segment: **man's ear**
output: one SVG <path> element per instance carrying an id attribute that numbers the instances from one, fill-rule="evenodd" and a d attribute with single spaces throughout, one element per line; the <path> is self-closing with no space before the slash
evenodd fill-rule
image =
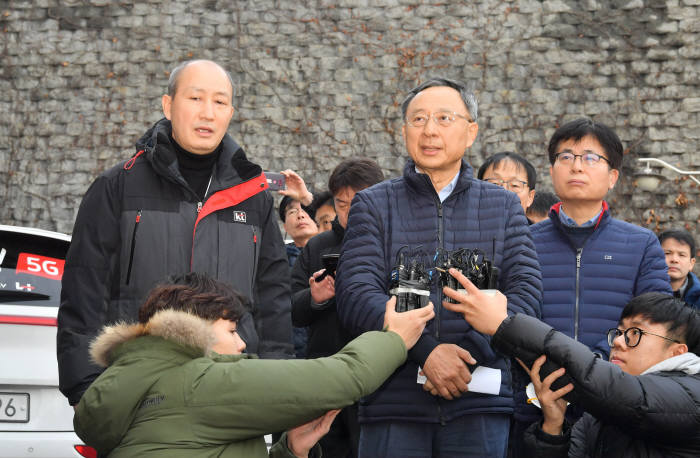
<path id="1" fill-rule="evenodd" d="M 615 169 L 610 169 L 609 172 L 609 190 L 613 189 L 619 177 L 619 170 Z"/>
<path id="2" fill-rule="evenodd" d="M 532 205 L 536 192 L 536 191 L 537 190 L 533 189 L 528 192 L 527 206 L 528 208 Z M 528 209 L 526 208 L 522 210 L 526 211 Z"/>
<path id="3" fill-rule="evenodd" d="M 688 349 L 687 344 L 683 343 L 675 345 L 677 346 L 673 349 L 672 356 L 677 356 L 688 352 Z"/>
<path id="4" fill-rule="evenodd" d="M 165 116 L 168 120 L 171 120 L 171 109 L 172 99 L 168 94 L 164 94 L 162 97 L 162 106 L 163 112 Z"/>
<path id="5" fill-rule="evenodd" d="M 478 125 L 475 121 L 470 123 L 467 126 L 468 136 L 467 143 L 467 148 L 471 147 L 475 140 L 476 140 L 478 133 Z"/>

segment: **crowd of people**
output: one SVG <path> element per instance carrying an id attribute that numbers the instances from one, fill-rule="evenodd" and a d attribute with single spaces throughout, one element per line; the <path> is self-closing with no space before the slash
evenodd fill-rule
<path id="1" fill-rule="evenodd" d="M 186 61 L 173 69 L 162 103 L 163 117 L 141 137 L 132 156 L 99 176 L 87 191 L 80 206 L 65 267 L 58 319 L 59 386 L 75 409 L 76 433 L 101 456 L 300 456 L 353 457 L 700 456 L 700 282 L 693 272 L 696 250 L 693 234 L 674 228 L 659 234 L 615 218 L 605 198 L 619 180 L 624 146 L 612 128 L 584 117 L 558 126 L 546 147 L 553 193 L 537 190 L 537 170 L 524 156 L 508 150 L 488 156 L 476 173 L 463 156 L 478 138 L 478 102 L 464 83 L 435 77 L 409 91 L 401 105 L 402 133 L 408 158 L 402 176 L 387 178 L 375 162 L 362 157 L 343 161 L 330 174 L 327 189 L 311 192 L 302 177 L 292 170 L 281 171 L 287 184 L 276 212 L 264 172 L 226 132 L 234 112 L 232 78 L 221 66 L 209 60 Z M 408 252 L 427 274 L 428 286 L 395 287 Z M 397 313 L 397 295 L 415 294 L 425 306 Z M 472 271 L 440 261 L 447 254 L 469 252 Z M 472 281 L 484 273 L 487 266 L 493 288 L 479 289 Z M 273 433 L 274 443 L 269 453 L 262 438 Z M 285 245 L 276 214 L 289 241 Z"/>

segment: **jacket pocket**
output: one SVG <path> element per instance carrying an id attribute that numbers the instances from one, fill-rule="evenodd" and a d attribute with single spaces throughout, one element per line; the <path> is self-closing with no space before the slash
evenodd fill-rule
<path id="1" fill-rule="evenodd" d="M 133 263 L 136 241 L 137 233 L 141 217 L 142 211 L 138 209 L 136 215 L 131 241 L 129 254 L 129 258 L 126 277 L 125 284 L 129 286 L 132 271 Z"/>

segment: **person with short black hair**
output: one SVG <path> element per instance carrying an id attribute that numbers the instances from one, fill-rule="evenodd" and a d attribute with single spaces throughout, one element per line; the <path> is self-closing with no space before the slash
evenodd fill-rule
<path id="1" fill-rule="evenodd" d="M 526 159 L 522 156 L 514 152 L 506 151 L 489 156 L 479 169 L 477 174 L 477 178 L 502 187 L 516 194 L 520 200 L 524 213 L 530 207 L 536 194 L 537 174 L 533 165 Z"/>
<path id="2" fill-rule="evenodd" d="M 311 193 L 307 191 L 304 180 L 292 170 L 286 170 L 282 172 L 290 183 L 294 182 L 298 183 L 293 188 L 277 191 L 285 196 L 280 201 L 278 210 L 285 232 L 293 239 L 285 246 L 290 270 L 294 266 L 300 253 L 310 239 L 318 233 L 318 227 L 314 219 L 315 213 L 313 206 L 313 198 Z M 306 357 L 308 336 L 306 327 L 295 327 L 293 329 L 293 339 L 295 356 L 299 359 Z M 312 202 L 308 206 L 301 201 Z M 273 439 L 279 438 L 275 433 Z"/>
<path id="3" fill-rule="evenodd" d="M 526 215 L 529 220 L 535 223 L 542 221 L 548 218 L 548 214 L 552 207 L 554 205 L 560 201 L 558 197 L 553 193 L 546 191 L 541 191 L 541 190 L 536 193 L 531 205 L 527 208 Z"/>
<path id="4" fill-rule="evenodd" d="M 554 191 L 561 201 L 551 208 L 547 219 L 530 227 L 541 267 L 543 280 L 542 320 L 553 328 L 586 345 L 594 352 L 606 358 L 609 351 L 605 332 L 617 323 L 621 311 L 629 300 L 641 294 L 654 291 L 671 294 L 663 253 L 655 234 L 650 230 L 613 218 L 605 197 L 618 181 L 623 154 L 623 146 L 616 133 L 606 125 L 587 118 L 579 118 L 561 125 L 553 134 L 548 145 L 549 169 Z M 540 411 L 527 403 L 525 390 L 516 394 L 516 405 L 511 441 L 511 449 L 517 458 L 523 429 L 541 417 Z M 571 408 L 567 414 L 572 421 L 582 412 Z"/>
<path id="5" fill-rule="evenodd" d="M 611 348 L 609 362 L 601 358 L 586 346 L 534 318 L 520 314 L 510 315 L 507 311 L 507 299 L 501 293 L 489 297 L 453 268 L 450 272 L 466 290 L 466 294 L 445 287 L 445 294 L 458 303 L 443 303 L 444 307 L 461 314 L 475 328 L 492 337 L 490 343 L 494 350 L 521 360 L 530 374 L 536 395 L 533 400 L 541 406 L 544 420 L 533 423 L 525 433 L 522 454 L 544 458 L 555 457 L 700 457 L 700 315 L 681 301 L 666 294 L 651 292 L 632 298 L 625 306 L 617 322 L 605 332 L 606 342 Z M 568 401 L 586 411 L 583 417 L 572 426 L 565 420 Z"/>
<path id="6" fill-rule="evenodd" d="M 318 232 L 318 227 L 314 219 L 314 212 L 311 207 L 303 205 L 298 201 L 288 196 L 285 196 L 281 199 L 278 211 L 281 220 L 286 234 L 293 240 L 285 245 L 290 267 L 294 265 L 299 254 L 310 238 L 314 237 Z"/>
<path id="7" fill-rule="evenodd" d="M 315 214 L 314 219 L 319 229 L 319 232 L 328 231 L 332 229 L 332 222 L 336 217 L 336 213 L 334 205 L 333 196 L 330 191 L 324 191 L 315 195 L 311 207 Z"/>
<path id="8" fill-rule="evenodd" d="M 608 350 L 605 331 L 617 322 L 621 310 L 631 298 L 650 291 L 671 293 L 664 257 L 657 237 L 649 230 L 611 217 L 609 207 L 604 197 L 615 185 L 619 177 L 623 151 L 622 144 L 614 131 L 605 125 L 587 118 L 580 118 L 564 124 L 553 133 L 548 146 L 550 173 L 555 191 L 561 201 L 552 207 L 547 221 L 531 227 L 543 275 L 542 320 L 556 329 L 589 346 L 594 351 L 607 356 Z"/>
<path id="9" fill-rule="evenodd" d="M 308 326 L 307 358 L 314 358 L 332 355 L 341 349 L 352 338 L 341 324 L 337 314 L 334 283 L 335 271 L 327 272 L 323 257 L 327 255 L 338 255 L 345 232 L 349 207 L 349 203 L 357 192 L 383 181 L 384 177 L 382 170 L 375 162 L 369 159 L 350 159 L 342 162 L 334 169 L 329 178 L 328 187 L 336 193 L 332 196 L 337 199 L 339 209 L 330 231 L 323 232 L 312 238 L 303 249 L 292 271 L 292 320 L 294 326 Z M 328 434 L 321 439 L 321 444 L 331 457 L 357 457 L 359 434 L 359 426 L 357 420 L 357 404 L 344 408 L 333 424 Z"/>
<path id="10" fill-rule="evenodd" d="M 393 312 L 395 299 L 388 301 L 384 331 L 368 333 L 356 339 L 335 355 L 314 360 L 261 360 L 244 352 L 246 345 L 238 331 L 238 322 L 250 306 L 248 299 L 225 284 L 199 273 L 189 273 L 170 279 L 154 288 L 140 308 L 138 324 L 121 323 L 105 327 L 91 345 L 91 356 L 105 370 L 86 391 L 77 406 L 74 424 L 77 435 L 102 456 L 119 457 L 268 457 L 264 434 L 291 428 L 270 450 L 270 456 L 287 457 L 320 457 L 320 451 L 312 449 L 320 436 L 327 431 L 338 409 L 375 390 L 406 359 L 406 351 L 416 342 L 425 324 L 434 314 L 432 306 L 405 314 Z"/>
<path id="11" fill-rule="evenodd" d="M 700 280 L 692 271 L 696 261 L 695 257 L 696 249 L 695 241 L 692 236 L 688 231 L 681 229 L 671 229 L 661 232 L 658 237 L 665 255 L 674 296 L 680 298 L 693 307 L 700 309 Z"/>

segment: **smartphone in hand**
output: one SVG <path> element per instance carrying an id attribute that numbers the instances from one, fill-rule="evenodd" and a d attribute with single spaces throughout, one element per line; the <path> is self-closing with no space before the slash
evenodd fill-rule
<path id="1" fill-rule="evenodd" d="M 286 189 L 286 185 L 285 176 L 280 173 L 270 172 L 265 171 L 264 174 L 267 180 L 268 186 L 269 186 L 269 190 L 273 191 L 282 190 Z"/>
<path id="2" fill-rule="evenodd" d="M 315 279 L 316 283 L 322 281 L 325 277 L 329 275 L 335 279 L 335 274 L 340 254 L 323 254 L 322 257 L 322 264 L 324 265 L 325 271 Z"/>

